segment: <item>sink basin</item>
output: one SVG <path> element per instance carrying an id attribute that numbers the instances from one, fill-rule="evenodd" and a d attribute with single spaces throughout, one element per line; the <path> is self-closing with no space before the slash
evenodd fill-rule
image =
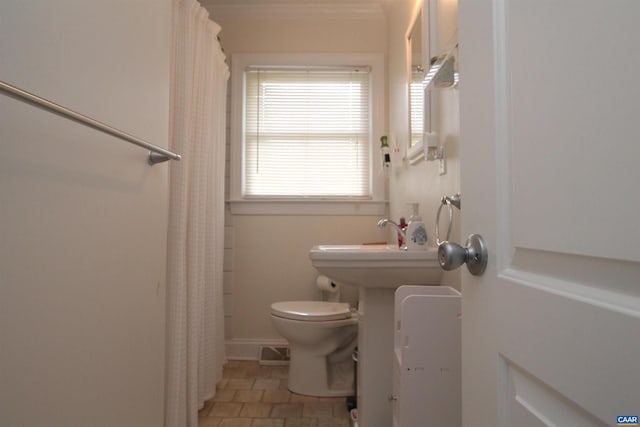
<path id="1" fill-rule="evenodd" d="M 337 282 L 350 285 L 369 288 L 396 288 L 404 284 L 421 285 L 439 285 L 443 272 L 439 265 L 436 248 L 430 248 L 425 251 L 401 251 L 398 247 L 391 245 L 317 245 L 310 250 L 309 256 L 314 267 L 323 274 Z"/>

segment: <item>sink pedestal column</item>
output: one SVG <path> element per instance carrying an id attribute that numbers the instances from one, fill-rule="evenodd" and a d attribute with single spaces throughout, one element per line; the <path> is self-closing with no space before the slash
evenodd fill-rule
<path id="1" fill-rule="evenodd" d="M 313 266 L 323 274 L 338 282 L 359 287 L 359 311 L 360 315 L 358 345 L 359 362 L 358 367 L 358 393 L 359 425 L 363 427 L 390 427 L 392 423 L 393 402 L 389 400 L 393 391 L 394 329 L 394 300 L 395 290 L 402 284 L 415 284 L 440 283 L 443 270 L 439 267 L 437 248 L 431 247 L 424 251 L 402 251 L 395 245 L 318 245 L 311 249 L 309 255 Z"/>
<path id="2" fill-rule="evenodd" d="M 363 427 L 388 427 L 392 425 L 392 403 L 389 398 L 393 390 L 393 340 L 394 298 L 395 288 L 371 288 L 359 287 L 359 300 L 358 353 L 359 358 L 358 369 L 358 396 L 357 400 L 359 415 L 359 425 Z"/>

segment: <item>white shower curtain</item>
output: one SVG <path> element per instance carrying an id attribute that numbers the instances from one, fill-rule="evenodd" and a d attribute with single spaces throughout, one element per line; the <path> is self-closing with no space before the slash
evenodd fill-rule
<path id="1" fill-rule="evenodd" d="M 183 154 L 183 160 L 170 165 L 170 202 L 168 242 L 167 301 L 167 344 L 165 410 L 165 427 L 196 427 L 198 422 L 198 410 L 206 400 L 214 396 L 217 382 L 220 378 L 225 357 L 224 348 L 224 322 L 222 301 L 224 217 L 224 188 L 226 105 L 226 84 L 229 73 L 217 36 L 220 26 L 208 19 L 208 12 L 195 0 L 174 0 L 170 140 L 170 150 Z"/>

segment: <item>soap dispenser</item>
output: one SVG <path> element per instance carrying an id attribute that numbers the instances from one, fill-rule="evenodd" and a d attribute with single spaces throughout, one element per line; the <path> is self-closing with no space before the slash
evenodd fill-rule
<path id="1" fill-rule="evenodd" d="M 427 235 L 425 226 L 419 214 L 419 203 L 412 203 L 413 211 L 408 223 L 406 233 L 406 243 L 408 251 L 423 250 L 427 250 Z"/>

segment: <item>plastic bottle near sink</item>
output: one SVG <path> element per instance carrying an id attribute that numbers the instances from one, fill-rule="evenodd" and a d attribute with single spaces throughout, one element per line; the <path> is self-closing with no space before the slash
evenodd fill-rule
<path id="1" fill-rule="evenodd" d="M 407 250 L 412 251 L 423 250 L 427 250 L 427 234 L 425 226 L 419 214 L 419 203 L 412 203 L 413 208 L 413 212 L 409 219 L 406 232 L 406 240 Z"/>
<path id="2" fill-rule="evenodd" d="M 397 234 L 398 243 L 398 247 L 402 248 L 404 244 L 404 234 L 400 231 L 398 231 Z M 404 231 L 406 231 L 407 227 L 407 223 L 406 222 L 405 217 L 401 217 L 400 220 L 399 224 L 400 228 Z"/>

